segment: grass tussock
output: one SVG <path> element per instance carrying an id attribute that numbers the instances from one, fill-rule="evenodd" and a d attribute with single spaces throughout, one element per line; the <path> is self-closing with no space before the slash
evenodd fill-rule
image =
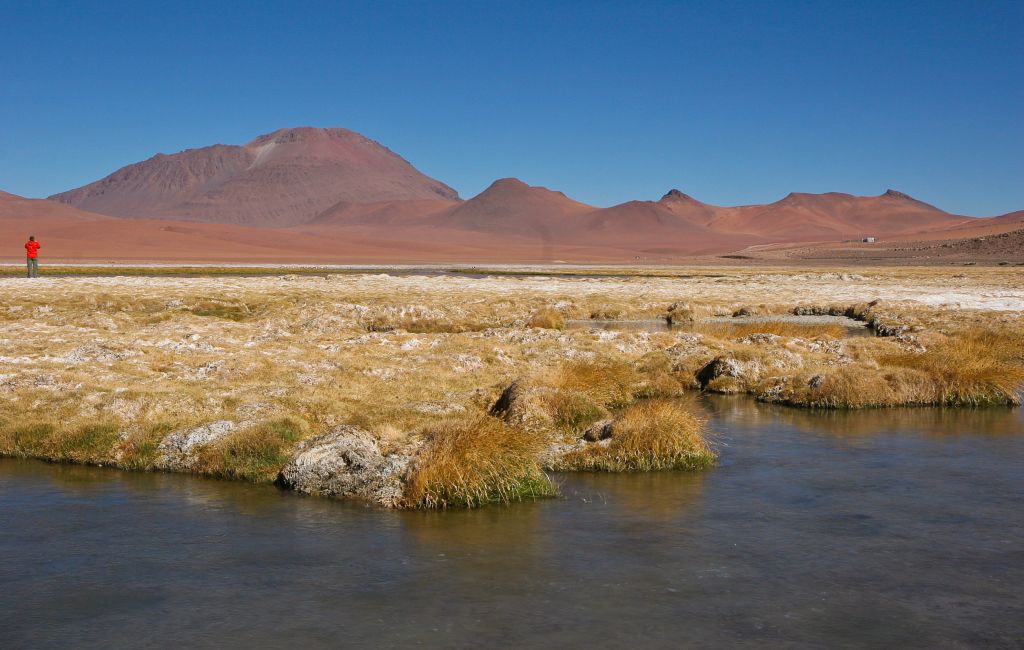
<path id="1" fill-rule="evenodd" d="M 393 318 L 378 317 L 369 321 L 366 326 L 367 331 L 374 332 L 387 332 L 399 330 L 417 334 L 454 334 L 481 331 L 488 328 L 486 324 L 472 320 L 458 320 L 441 318 L 429 316 L 419 316 L 408 314 L 403 316 Z"/>
<path id="2" fill-rule="evenodd" d="M 557 468 L 562 470 L 607 471 L 615 472 L 669 470 L 693 470 L 705 468 L 714 464 L 715 456 L 703 432 L 703 422 L 677 402 L 666 400 L 647 400 L 631 405 L 613 424 L 613 434 L 608 444 L 591 444 L 566 456 Z"/>
<path id="3" fill-rule="evenodd" d="M 819 408 L 860 408 L 927 405 L 961 407 L 1020 405 L 1024 380 L 1024 343 L 1019 335 L 1011 332 L 988 331 L 979 333 L 964 333 L 939 339 L 922 352 L 901 350 L 878 355 L 873 364 L 854 364 L 824 368 L 816 375 L 801 378 L 794 387 L 780 395 L 782 401 L 795 405 Z M 756 391 L 763 395 L 769 387 L 762 387 Z"/>
<path id="4" fill-rule="evenodd" d="M 543 308 L 533 313 L 528 323 L 528 327 L 560 330 L 564 329 L 566 325 L 566 321 L 564 315 L 560 312 L 552 308 Z"/>
<path id="5" fill-rule="evenodd" d="M 951 406 L 1019 405 L 1024 384 L 1024 337 L 1010 332 L 987 331 L 947 337 L 920 353 L 908 352 L 883 357 L 879 360 L 884 366 L 914 370 L 925 374 L 935 386 L 935 403 Z"/>
<path id="6" fill-rule="evenodd" d="M 611 410 L 622 408 L 634 400 L 636 392 L 642 385 L 643 378 L 630 364 L 623 362 L 604 362 L 578 361 L 561 365 L 544 378 L 552 390 L 546 394 L 544 404 L 556 427 L 565 432 L 579 433 L 590 424 L 608 415 Z"/>
<path id="7" fill-rule="evenodd" d="M 199 471 L 214 476 L 256 482 L 272 482 L 288 459 L 288 451 L 302 438 L 306 428 L 306 423 L 293 418 L 282 418 L 265 422 L 253 427 L 234 432 L 199 451 Z"/>
<path id="8" fill-rule="evenodd" d="M 200 302 L 189 308 L 188 311 L 196 316 L 218 318 L 239 322 L 247 319 L 254 314 L 251 309 L 244 303 L 235 303 L 209 300 Z"/>
<path id="9" fill-rule="evenodd" d="M 544 446 L 540 438 L 509 426 L 494 417 L 483 416 L 476 418 L 444 420 L 425 431 L 426 447 L 416 462 L 405 488 L 405 501 L 408 507 L 425 508 L 476 507 L 491 503 L 507 503 L 528 498 L 554 496 L 556 488 L 542 470 L 537 459 Z"/>

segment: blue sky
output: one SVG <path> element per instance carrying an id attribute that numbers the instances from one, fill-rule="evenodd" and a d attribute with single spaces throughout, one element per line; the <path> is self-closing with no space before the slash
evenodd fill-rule
<path id="1" fill-rule="evenodd" d="M 40 197 L 95 180 L 123 165 L 161 153 L 218 143 L 239 144 L 282 126 L 344 126 L 390 146 L 423 171 L 471 197 L 499 177 L 514 176 L 602 207 L 634 198 L 656 198 L 674 186 L 702 200 L 725 205 L 774 201 L 791 191 L 879 194 L 890 186 L 954 212 L 991 216 L 1024 207 L 1024 2 L 582 2 L 307 2 L 281 3 L 152 2 L 0 2 L 0 190 Z"/>

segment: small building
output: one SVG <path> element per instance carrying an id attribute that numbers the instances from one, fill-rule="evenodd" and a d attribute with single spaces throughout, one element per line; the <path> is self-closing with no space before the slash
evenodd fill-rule
<path id="1" fill-rule="evenodd" d="M 875 243 L 876 241 L 876 237 L 870 236 L 868 237 L 864 237 L 862 240 L 863 243 Z"/>

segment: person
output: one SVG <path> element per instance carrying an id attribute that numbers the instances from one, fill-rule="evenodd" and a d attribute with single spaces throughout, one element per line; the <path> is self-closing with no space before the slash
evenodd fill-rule
<path id="1" fill-rule="evenodd" d="M 36 240 L 34 236 L 30 236 L 28 242 L 26 242 L 25 247 L 27 254 L 28 277 L 33 278 L 38 277 L 38 251 L 41 246 Z"/>

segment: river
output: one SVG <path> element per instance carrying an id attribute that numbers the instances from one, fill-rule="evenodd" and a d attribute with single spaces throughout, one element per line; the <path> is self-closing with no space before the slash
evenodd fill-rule
<path id="1" fill-rule="evenodd" d="M 205 479 L 0 459 L 0 646 L 7 648 L 117 648 L 158 646 L 312 648 L 344 645 L 454 647 L 846 647 L 909 648 L 1020 647 L 1024 638 L 1024 420 L 1020 410 L 955 411 L 936 409 L 817 413 L 759 404 L 742 397 L 703 400 L 721 455 L 721 465 L 706 472 L 627 475 L 561 474 L 562 498 L 473 511 L 399 512 L 287 493 L 274 488 Z"/>

